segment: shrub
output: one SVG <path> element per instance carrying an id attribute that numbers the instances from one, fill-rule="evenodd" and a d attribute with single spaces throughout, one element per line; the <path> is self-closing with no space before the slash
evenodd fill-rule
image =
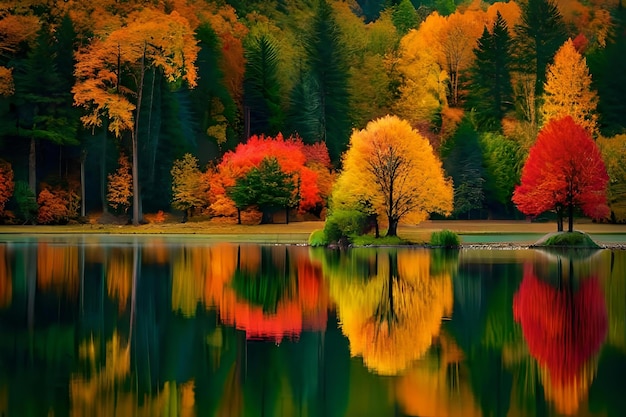
<path id="1" fill-rule="evenodd" d="M 4 209 L 6 203 L 13 194 L 14 190 L 14 176 L 13 171 L 11 165 L 7 162 L 0 159 L 0 216 L 4 216 Z"/>
<path id="2" fill-rule="evenodd" d="M 357 210 L 335 210 L 327 217 L 324 228 L 324 232 L 328 242 L 336 242 L 343 238 L 348 238 L 362 234 L 366 227 L 368 218 L 366 214 Z"/>
<path id="3" fill-rule="evenodd" d="M 567 247 L 575 247 L 596 248 L 600 248 L 587 234 L 580 232 L 562 232 L 549 237 L 542 246 Z"/>
<path id="4" fill-rule="evenodd" d="M 430 243 L 431 246 L 442 247 L 458 247 L 460 244 L 460 240 L 459 236 L 455 233 L 449 230 L 440 230 L 442 231 L 433 232 L 431 236 Z"/>
<path id="5" fill-rule="evenodd" d="M 309 237 L 308 242 L 309 245 L 314 247 L 321 246 L 325 246 L 329 243 L 327 239 L 326 235 L 322 229 L 319 229 L 312 232 Z"/>

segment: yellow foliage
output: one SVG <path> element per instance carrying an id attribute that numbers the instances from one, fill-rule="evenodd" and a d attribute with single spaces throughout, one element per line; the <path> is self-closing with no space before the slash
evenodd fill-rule
<path id="1" fill-rule="evenodd" d="M 112 248 L 111 255 L 107 258 L 106 273 L 107 292 L 109 297 L 117 300 L 119 311 L 123 312 L 128 304 L 128 300 L 131 292 L 133 275 L 133 250 L 126 248 Z"/>
<path id="2" fill-rule="evenodd" d="M 591 76 L 584 57 L 577 51 L 570 38 L 555 54 L 554 63 L 548 67 L 544 87 L 544 102 L 541 109 L 544 124 L 555 118 L 560 118 L 568 115 L 572 117 L 576 123 L 588 130 L 592 134 L 597 134 L 597 117 L 596 110 L 598 102 L 598 95 L 591 87 Z"/>
<path id="3" fill-rule="evenodd" d="M 197 305 L 203 298 L 204 292 L 204 282 L 210 267 L 208 263 L 210 259 L 210 248 L 201 246 L 197 247 L 186 247 L 184 246 L 179 249 L 178 254 L 173 261 L 172 276 L 172 310 L 181 312 L 184 316 L 189 317 L 195 316 Z"/>
<path id="4" fill-rule="evenodd" d="M 398 276 L 392 276 L 392 264 L 391 253 L 388 263 L 380 259 L 372 268 L 372 277 L 364 284 L 352 280 L 346 282 L 340 278 L 331 280 L 331 294 L 337 303 L 342 331 L 350 340 L 350 351 L 352 356 L 362 356 L 366 367 L 381 375 L 393 375 L 403 372 L 416 360 L 421 358 L 432 344 L 433 338 L 439 334 L 442 318 L 451 314 L 453 301 L 451 278 L 448 274 L 437 276 L 430 276 L 430 253 L 424 249 L 397 253 L 397 266 Z"/>
<path id="5" fill-rule="evenodd" d="M 559 413 L 565 415 L 577 415 L 581 404 L 586 399 L 590 387 L 595 377 L 597 369 L 597 357 L 584 364 L 578 375 L 570 381 L 564 382 L 556 382 L 551 380 L 549 371 L 541 367 L 539 374 L 542 381 L 546 399 L 551 402 Z"/>
<path id="6" fill-rule="evenodd" d="M 202 180 L 202 174 L 198 166 L 198 159 L 187 152 L 182 158 L 174 161 L 171 171 L 172 179 L 173 183 L 172 188 L 172 206 L 177 209 L 184 210 L 191 208 L 204 206 L 208 203 L 206 197 L 207 191 Z"/>
<path id="7" fill-rule="evenodd" d="M 426 219 L 431 212 L 449 214 L 452 209 L 453 193 L 451 181 L 445 177 L 441 162 L 435 155 L 430 143 L 416 131 L 412 129 L 409 123 L 394 116 L 387 116 L 369 123 L 364 130 L 353 132 L 348 150 L 343 156 L 343 169 L 336 182 L 333 192 L 333 206 L 354 206 L 368 201 L 379 216 L 395 221 L 403 220 L 408 223 L 416 224 Z"/>
<path id="8" fill-rule="evenodd" d="M 616 220 L 621 222 L 626 221 L 626 135 L 618 135 L 611 138 L 599 137 L 596 142 L 601 151 L 604 162 L 610 179 L 609 183 L 608 202 L 611 210 Z"/>

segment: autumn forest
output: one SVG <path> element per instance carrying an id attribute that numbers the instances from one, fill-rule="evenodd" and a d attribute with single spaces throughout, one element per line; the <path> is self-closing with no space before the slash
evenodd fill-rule
<path id="1" fill-rule="evenodd" d="M 166 213 L 182 213 L 183 221 L 195 215 L 247 223 L 271 222 L 278 209 L 298 218 L 324 218 L 328 209 L 354 209 L 376 215 L 394 232 L 399 220 L 418 222 L 433 215 L 457 218 L 519 218 L 555 211 L 561 223 L 564 205 L 587 216 L 611 222 L 626 222 L 626 37 L 626 12 L 621 0 L 524 0 L 494 3 L 462 0 L 149 0 L 25 0 L 0 2 L 0 223 L 59 224 L 82 221 L 92 212 L 140 221 L 162 221 Z M 594 161 L 592 168 L 580 167 L 574 179 L 582 192 L 540 207 L 539 161 L 559 163 L 565 156 Z M 375 175 L 397 161 L 399 176 L 386 185 Z M 393 190 L 381 197 L 367 194 L 374 187 Z"/>

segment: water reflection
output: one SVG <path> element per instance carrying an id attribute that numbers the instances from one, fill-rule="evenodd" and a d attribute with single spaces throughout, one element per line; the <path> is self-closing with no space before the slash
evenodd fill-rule
<path id="1" fill-rule="evenodd" d="M 0 240 L 0 416 L 107 416 L 116 415 L 159 416 L 496 416 L 626 415 L 623 375 L 626 370 L 626 252 L 605 250 L 590 254 L 545 253 L 537 251 L 432 251 L 416 248 L 368 248 L 340 251 L 295 246 L 215 244 L 193 239 L 76 236 Z"/>

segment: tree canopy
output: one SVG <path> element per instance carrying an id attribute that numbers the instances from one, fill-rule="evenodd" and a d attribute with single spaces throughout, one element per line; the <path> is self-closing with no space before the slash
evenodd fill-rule
<path id="1" fill-rule="evenodd" d="M 451 181 L 445 176 L 441 163 L 427 140 L 411 127 L 408 122 L 395 116 L 386 116 L 369 123 L 366 128 L 352 134 L 348 151 L 343 155 L 343 169 L 337 179 L 336 188 L 332 191 L 333 207 L 347 206 L 352 207 L 362 204 L 370 205 L 379 216 L 384 216 L 388 222 L 387 236 L 396 236 L 398 222 L 402 220 L 413 223 L 418 223 L 426 219 L 430 213 L 436 212 L 448 215 L 452 210 L 453 195 Z"/>
<path id="2" fill-rule="evenodd" d="M 535 216 L 550 210 L 556 211 L 559 219 L 558 230 L 562 230 L 561 219 L 566 209 L 569 217 L 568 231 L 573 231 L 573 222 L 574 208 L 579 206 L 586 215 L 597 219 L 608 216 L 609 210 L 607 203 L 607 189 L 609 178 L 599 149 L 585 128 L 575 123 L 571 116 L 558 119 L 553 119 L 540 131 L 535 144 L 532 148 L 522 170 L 521 184 L 514 189 L 513 201 L 522 213 Z"/>

